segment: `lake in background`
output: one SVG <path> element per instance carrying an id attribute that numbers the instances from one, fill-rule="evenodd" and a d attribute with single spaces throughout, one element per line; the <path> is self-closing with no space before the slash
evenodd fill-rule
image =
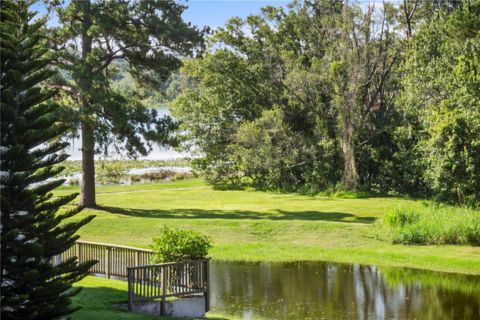
<path id="1" fill-rule="evenodd" d="M 447 319 L 480 319 L 480 276 L 443 273 L 401 268 L 381 268 L 370 266 L 316 262 L 274 263 L 247 263 L 211 261 L 211 311 L 244 319 L 430 319 L 434 320 Z"/>
<path id="2" fill-rule="evenodd" d="M 158 145 L 154 144 L 153 149 L 148 155 L 139 157 L 138 160 L 161 160 L 183 158 L 191 156 L 189 153 L 176 151 L 169 147 L 162 147 Z M 69 140 L 70 146 L 65 149 L 65 152 L 71 156 L 67 160 L 81 160 L 82 156 L 80 150 L 82 141 L 80 137 L 74 140 Z M 110 160 L 127 160 L 128 158 L 125 154 L 119 153 L 113 153 L 113 147 L 109 147 L 110 153 L 108 156 L 102 155 L 95 155 L 95 159 Z M 170 115 L 170 112 L 168 108 L 157 108 L 158 116 L 162 117 L 165 115 Z M 80 132 L 77 134 L 80 136 Z"/>

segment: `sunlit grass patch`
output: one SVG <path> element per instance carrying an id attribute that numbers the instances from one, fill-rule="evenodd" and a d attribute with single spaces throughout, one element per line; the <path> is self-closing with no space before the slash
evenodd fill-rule
<path id="1" fill-rule="evenodd" d="M 97 187 L 97 202 L 100 208 L 83 210 L 79 215 L 79 219 L 93 213 L 97 217 L 79 232 L 83 240 L 149 248 L 153 239 L 164 226 L 193 230 L 211 237 L 213 244 L 211 259 L 245 261 L 327 261 L 421 268 L 440 271 L 480 274 L 480 265 L 478 261 L 480 246 L 440 245 L 423 246 L 395 245 L 377 238 L 378 226 L 374 223 L 377 218 L 381 219 L 390 208 L 399 205 L 415 210 L 432 202 L 398 197 L 344 198 L 316 195 L 308 196 L 295 193 L 236 190 L 216 190 L 199 179 L 132 185 L 110 185 Z M 65 195 L 79 190 L 72 186 L 55 191 L 55 196 Z"/>

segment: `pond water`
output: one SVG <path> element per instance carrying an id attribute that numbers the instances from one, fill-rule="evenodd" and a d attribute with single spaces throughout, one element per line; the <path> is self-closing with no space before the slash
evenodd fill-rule
<path id="1" fill-rule="evenodd" d="M 211 308 L 212 312 L 228 315 L 243 319 L 436 319 L 480 319 L 480 276 L 441 273 L 417 270 L 319 262 L 267 263 L 252 264 L 248 263 L 211 261 Z"/>

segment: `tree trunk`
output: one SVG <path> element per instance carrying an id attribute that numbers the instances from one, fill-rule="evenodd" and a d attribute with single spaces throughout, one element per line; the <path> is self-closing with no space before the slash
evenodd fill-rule
<path id="1" fill-rule="evenodd" d="M 94 129 L 90 124 L 86 123 L 82 123 L 81 131 L 82 141 L 82 169 L 81 190 L 80 205 L 88 207 L 96 207 L 95 190 L 95 178 L 94 155 Z"/>
<path id="2" fill-rule="evenodd" d="M 82 175 L 81 188 L 80 205 L 88 207 L 96 207 L 95 190 L 95 178 L 94 155 L 94 125 L 87 119 L 83 119 L 81 125 L 82 147 Z M 91 76 L 92 68 L 87 62 L 87 58 L 92 50 L 92 38 L 88 32 L 91 26 L 90 9 L 90 1 L 80 1 L 79 5 L 83 6 L 84 16 L 82 22 L 83 27 L 82 38 L 82 59 L 85 64 L 85 74 L 80 81 L 80 86 L 82 95 L 80 108 L 83 115 L 89 115 L 90 100 L 84 96 L 89 94 L 92 89 L 92 83 Z"/>
<path id="3" fill-rule="evenodd" d="M 342 148 L 344 159 L 344 185 L 346 190 L 353 191 L 357 189 L 358 183 L 358 176 L 356 166 L 355 150 L 354 146 L 353 135 L 354 131 L 353 124 L 353 107 L 351 102 L 347 100 L 343 108 L 342 121 L 343 126 Z"/>

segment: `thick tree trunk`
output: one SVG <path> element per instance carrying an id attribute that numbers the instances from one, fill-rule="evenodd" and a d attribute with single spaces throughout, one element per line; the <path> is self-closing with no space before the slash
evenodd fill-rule
<path id="1" fill-rule="evenodd" d="M 87 119 L 83 119 L 81 125 L 82 147 L 82 175 L 81 188 L 80 205 L 88 207 L 96 207 L 95 190 L 95 178 L 94 155 L 94 126 Z M 83 10 L 84 16 L 82 22 L 83 26 L 82 39 L 82 59 L 85 64 L 85 75 L 81 78 L 80 83 L 81 91 L 83 96 L 81 99 L 81 113 L 85 115 L 89 115 L 90 100 L 84 96 L 89 94 L 92 89 L 92 85 L 91 74 L 92 70 L 91 66 L 87 63 L 87 59 L 92 50 L 92 37 L 88 32 L 91 26 L 90 11 L 90 1 L 84 1 L 79 1 L 79 5 L 83 6 Z"/>
<path id="2" fill-rule="evenodd" d="M 344 106 L 343 110 L 342 119 L 343 134 L 342 139 L 342 148 L 344 159 L 344 185 L 346 190 L 353 191 L 357 189 L 358 183 L 358 176 L 356 166 L 355 150 L 353 138 L 354 131 L 353 122 L 353 107 L 351 103 L 347 102 Z"/>
<path id="3" fill-rule="evenodd" d="M 94 131 L 91 125 L 87 123 L 83 123 L 81 128 L 82 144 L 82 169 L 81 190 L 80 205 L 88 207 L 96 207 L 95 190 L 95 178 L 94 155 Z"/>

